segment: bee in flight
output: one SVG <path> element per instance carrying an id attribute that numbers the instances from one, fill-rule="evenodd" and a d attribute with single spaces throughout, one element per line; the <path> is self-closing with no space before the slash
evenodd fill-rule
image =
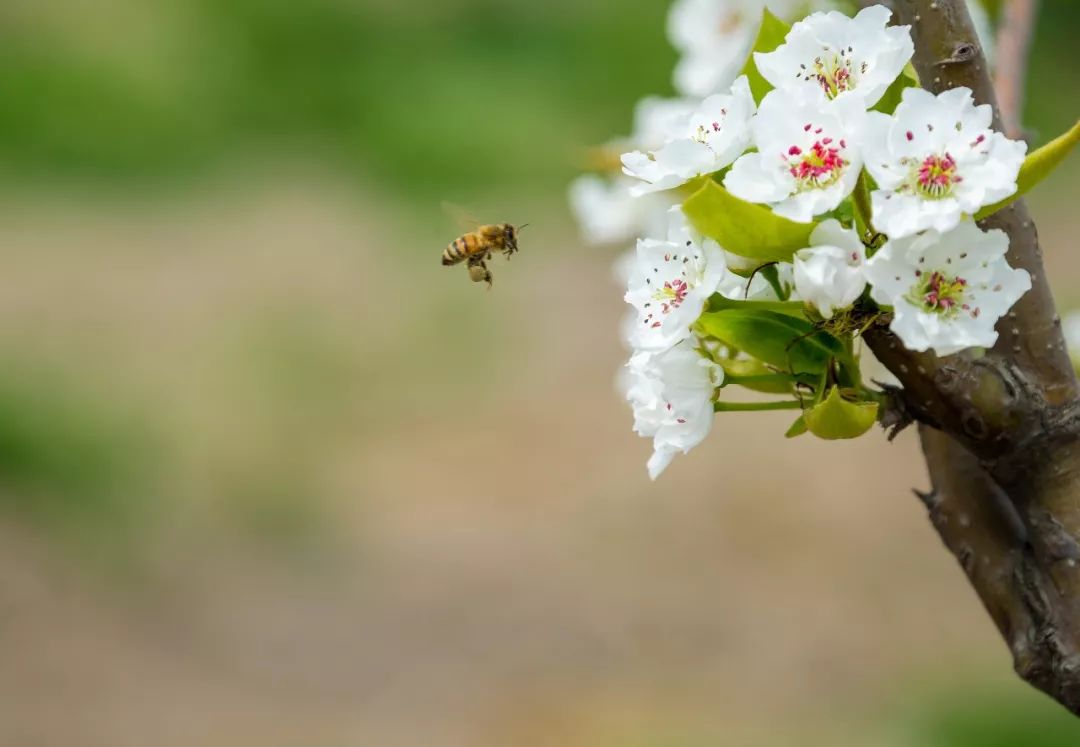
<path id="1" fill-rule="evenodd" d="M 492 252 L 500 251 L 508 258 L 518 250 L 518 232 L 528 224 L 516 227 L 509 223 L 496 224 L 480 225 L 473 231 L 463 234 L 448 245 L 442 255 L 442 265 L 447 266 L 466 262 L 470 278 L 475 282 L 486 281 L 490 287 L 492 283 L 492 275 L 486 265 L 486 260 L 490 259 Z"/>

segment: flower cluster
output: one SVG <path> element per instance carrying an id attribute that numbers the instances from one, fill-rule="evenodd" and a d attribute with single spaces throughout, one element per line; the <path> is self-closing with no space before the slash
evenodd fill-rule
<path id="1" fill-rule="evenodd" d="M 682 55 L 674 76 L 681 100 L 646 99 L 638 108 L 633 136 L 621 143 L 620 175 L 584 177 L 571 188 L 571 200 L 588 236 L 599 241 L 621 241 L 641 235 L 626 266 L 626 300 L 633 308 L 626 393 L 634 410 L 635 431 L 654 440 L 648 473 L 655 479 L 677 452 L 686 452 L 707 437 L 716 410 L 797 409 L 802 412 L 788 435 L 809 431 L 825 438 L 854 437 L 870 426 L 879 394 L 861 382 L 855 341 L 868 326 L 887 324 L 903 346 L 944 356 L 996 344 L 995 324 L 1032 285 L 1028 274 L 1007 264 L 1008 236 L 978 228 L 973 219 L 1015 194 L 1027 147 L 993 130 L 991 107 L 976 104 L 969 89 L 957 88 L 936 95 L 920 87 L 909 64 L 914 50 L 909 27 L 890 25 L 891 11 L 877 4 L 850 16 L 823 8 L 788 27 L 783 16 L 804 3 L 755 0 L 677 0 L 669 17 L 669 38 Z M 720 395 L 735 384 L 757 392 L 786 395 L 785 400 L 725 402 Z"/>

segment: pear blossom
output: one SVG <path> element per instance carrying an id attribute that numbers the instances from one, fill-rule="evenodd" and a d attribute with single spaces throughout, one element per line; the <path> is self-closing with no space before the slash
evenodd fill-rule
<path id="1" fill-rule="evenodd" d="M 705 439 L 711 429 L 713 418 L 713 401 L 716 390 L 723 381 L 723 368 L 697 351 L 690 339 L 660 353 L 639 352 L 634 354 L 627 365 L 628 370 L 626 394 L 634 412 L 634 431 L 644 437 L 653 437 L 654 452 L 647 464 L 650 478 L 654 480 L 665 470 L 677 452 L 685 453 Z"/>
<path id="2" fill-rule="evenodd" d="M 679 205 L 669 211 L 669 228 L 666 240 L 647 238 L 637 241 L 635 261 L 624 299 L 637 310 L 636 326 L 630 342 L 638 350 L 662 351 L 691 336 L 690 328 L 701 314 L 707 301 L 728 274 L 722 251 L 715 241 L 704 239 L 691 229 Z"/>
<path id="3" fill-rule="evenodd" d="M 854 97 L 862 100 L 864 108 L 873 107 L 901 72 L 912 56 L 914 49 L 909 26 L 886 27 L 892 12 L 881 4 L 862 9 L 853 19 L 837 11 L 812 14 L 792 27 L 782 44 L 774 52 L 754 53 L 754 61 L 761 75 L 779 90 L 790 92 L 810 92 L 824 100 Z"/>
<path id="4" fill-rule="evenodd" d="M 755 107 L 747 78 L 743 76 L 734 81 L 729 93 L 713 95 L 703 101 L 695 110 L 685 117 L 671 117 L 668 121 L 663 145 L 649 152 L 633 151 L 622 156 L 623 172 L 644 182 L 631 189 L 632 194 L 638 195 L 674 188 L 697 176 L 717 171 L 731 164 L 748 146 L 750 139 L 750 123 Z"/>
<path id="5" fill-rule="evenodd" d="M 954 228 L 964 214 L 973 215 L 982 207 L 1002 200 L 1017 191 L 1016 179 L 1027 150 L 1026 142 L 1011 140 L 991 129 L 992 111 L 989 105 L 975 106 L 970 88 L 959 87 L 935 95 L 920 88 L 906 88 L 901 101 L 892 117 L 878 112 L 869 112 L 864 147 L 865 164 L 879 187 L 871 194 L 874 226 L 894 239 L 932 228 L 942 233 Z"/>
<path id="6" fill-rule="evenodd" d="M 670 9 L 667 26 L 669 40 L 682 54 L 674 72 L 674 86 L 684 95 L 702 98 L 727 88 L 736 77 L 746 61 L 758 32 L 765 2 L 761 0 L 677 0 Z"/>
<path id="7" fill-rule="evenodd" d="M 831 318 L 836 311 L 849 307 L 859 298 L 866 286 L 866 280 L 863 270 L 865 260 L 865 249 L 856 232 L 845 228 L 835 218 L 820 223 L 810 235 L 811 247 L 799 250 L 794 257 L 794 284 L 799 297 L 816 308 L 823 318 Z"/>
<path id="8" fill-rule="evenodd" d="M 972 221 L 964 221 L 947 233 L 929 230 L 921 234 L 888 241 L 866 264 L 866 274 L 871 286 L 871 295 L 877 303 L 892 307 L 894 316 L 890 328 L 908 349 L 922 352 L 931 349 L 940 355 L 950 355 L 970 347 L 990 347 L 998 340 L 994 325 L 1031 286 L 1030 275 L 1024 270 L 1011 268 L 1004 257 L 1010 241 L 1002 230 L 981 231 Z"/>
<path id="9" fill-rule="evenodd" d="M 639 235 L 662 235 L 666 227 L 668 210 L 673 202 L 660 194 L 635 198 L 629 193 L 634 181 L 625 177 L 609 179 L 593 174 L 578 177 L 569 187 L 569 198 L 570 206 L 585 241 L 592 244 L 607 244 L 627 241 Z"/>
<path id="10" fill-rule="evenodd" d="M 667 28 L 670 42 L 682 54 L 674 71 L 674 86 L 683 95 L 702 98 L 727 88 L 744 66 L 760 28 L 763 11 L 766 7 L 779 18 L 791 21 L 796 13 L 829 7 L 833 4 L 826 0 L 713 0 L 676 0 L 669 13 Z"/>
<path id="11" fill-rule="evenodd" d="M 767 94 L 751 124 L 756 152 L 746 154 L 737 160 L 724 179 L 725 189 L 745 201 L 769 204 L 777 214 L 796 221 L 808 222 L 815 216 L 836 208 L 854 189 L 863 162 L 859 146 L 865 114 L 861 101 L 851 98 L 825 102 L 774 90 Z"/>

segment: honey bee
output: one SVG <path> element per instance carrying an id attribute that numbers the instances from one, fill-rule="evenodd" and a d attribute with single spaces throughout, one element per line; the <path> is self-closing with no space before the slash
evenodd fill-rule
<path id="1" fill-rule="evenodd" d="M 480 225 L 473 231 L 467 232 L 450 243 L 442 253 L 442 263 L 445 267 L 466 261 L 470 278 L 475 282 L 487 282 L 490 288 L 492 284 L 492 275 L 486 264 L 493 252 L 501 252 L 509 259 L 512 254 L 518 251 L 518 232 L 528 225 L 516 226 L 508 223 Z"/>

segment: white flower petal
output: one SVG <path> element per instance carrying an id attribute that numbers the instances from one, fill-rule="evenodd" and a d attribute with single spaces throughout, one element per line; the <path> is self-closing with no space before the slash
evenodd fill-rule
<path id="1" fill-rule="evenodd" d="M 796 253 L 794 261 L 794 279 L 796 291 L 801 299 L 815 307 L 824 318 L 831 318 L 836 311 L 849 307 L 859 298 L 866 286 L 866 281 L 863 269 L 865 258 L 864 249 L 855 232 L 849 229 L 844 229 L 838 221 L 831 219 L 820 224 L 811 235 L 811 246 Z"/>
<path id="2" fill-rule="evenodd" d="M 837 207 L 854 189 L 862 163 L 859 141 L 866 115 L 858 98 L 829 102 L 801 98 L 775 90 L 766 95 L 752 123 L 754 139 L 758 152 L 745 155 L 737 160 L 724 179 L 724 186 L 735 196 L 748 201 L 769 204 L 779 215 L 803 222 Z"/>
<path id="3" fill-rule="evenodd" d="M 691 336 L 691 327 L 701 314 L 707 301 L 728 275 L 723 253 L 714 241 L 700 237 L 689 226 L 679 205 L 669 211 L 668 237 L 664 240 L 642 239 L 637 242 L 636 257 L 629 280 L 625 300 L 638 310 L 631 342 L 637 349 L 662 352 Z"/>
<path id="4" fill-rule="evenodd" d="M 654 453 L 648 464 L 649 476 L 654 479 L 667 467 L 676 453 L 686 453 L 704 439 L 711 429 L 713 418 L 712 402 L 716 389 L 723 382 L 723 369 L 700 354 L 689 340 L 661 353 L 635 353 L 627 364 L 626 395 L 633 408 L 635 433 L 654 440 Z"/>
<path id="5" fill-rule="evenodd" d="M 676 89 L 684 95 L 702 98 L 727 88 L 739 73 L 757 36 L 764 4 L 763 0 L 676 0 L 668 15 L 668 36 L 671 44 L 683 54 L 675 69 L 674 82 Z"/>
<path id="6" fill-rule="evenodd" d="M 687 115 L 667 118 L 661 144 L 648 152 L 634 151 L 623 155 L 624 173 L 642 181 L 632 192 L 637 195 L 676 187 L 698 176 L 715 172 L 731 164 L 746 148 L 750 141 L 750 121 L 756 109 L 746 76 L 742 76 L 733 83 L 728 93 L 711 95 Z"/>
<path id="7" fill-rule="evenodd" d="M 880 304 L 893 307 L 894 318 L 890 326 L 907 348 L 918 351 L 933 350 L 939 355 L 950 355 L 971 347 L 991 347 L 997 340 L 996 323 L 1032 285 L 1027 271 L 1010 267 L 1005 259 L 1009 238 L 1000 230 L 983 232 L 971 221 L 962 221 L 954 230 L 945 233 L 929 230 L 922 234 L 890 240 L 866 263 L 865 274 L 871 285 L 871 296 Z"/>
<path id="8" fill-rule="evenodd" d="M 606 244 L 628 241 L 639 235 L 659 235 L 667 224 L 667 214 L 672 201 L 660 195 L 638 198 L 632 196 L 630 190 L 637 183 L 627 178 L 606 179 L 592 174 L 579 177 L 569 187 L 570 206 L 585 241 L 592 244 Z"/>
<path id="9" fill-rule="evenodd" d="M 874 105 L 900 73 L 913 54 L 913 45 L 908 26 L 886 26 L 892 13 L 881 4 L 863 9 L 853 19 L 838 12 L 815 13 L 794 25 L 782 45 L 772 52 L 754 54 L 755 64 L 762 75 L 778 90 L 812 95 L 823 100 L 858 97 L 864 109 Z"/>
<path id="10" fill-rule="evenodd" d="M 910 88 L 904 91 L 902 101 L 891 118 L 873 112 L 868 118 L 864 149 L 865 163 L 878 186 L 872 195 L 873 221 L 876 228 L 893 238 L 902 238 L 924 230 L 949 231 L 958 225 L 963 215 L 973 215 L 982 207 L 1003 199 L 1017 191 L 1016 179 L 1026 153 L 1026 143 L 1011 140 L 989 128 L 992 113 L 989 106 L 975 106 L 969 88 L 950 89 L 936 96 L 922 89 Z"/>

